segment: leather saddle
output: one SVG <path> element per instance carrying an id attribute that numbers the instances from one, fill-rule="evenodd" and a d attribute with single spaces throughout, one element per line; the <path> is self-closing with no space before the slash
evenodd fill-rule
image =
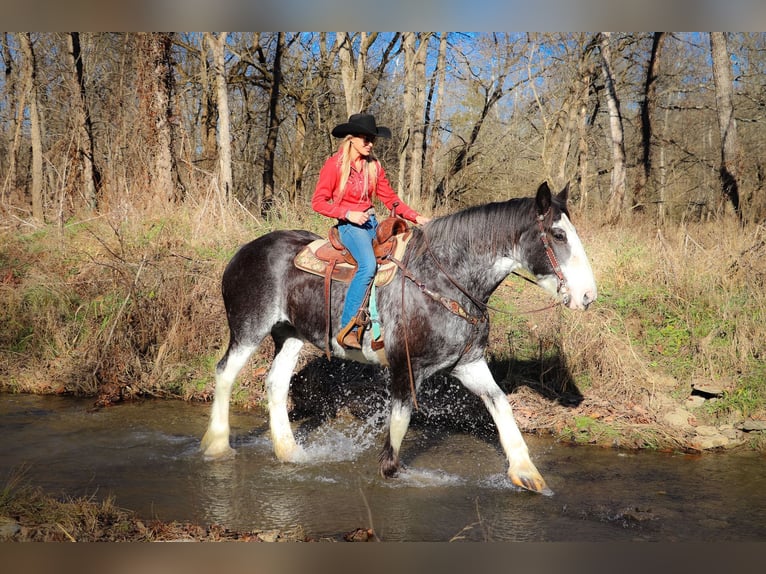
<path id="1" fill-rule="evenodd" d="M 324 277 L 325 319 L 325 354 L 330 359 L 329 331 L 330 327 L 330 290 L 332 280 L 349 283 L 357 271 L 357 263 L 341 242 L 337 226 L 332 226 L 326 239 L 318 239 L 309 244 L 296 255 L 294 262 L 296 267 L 310 273 Z M 373 281 L 374 286 L 382 286 L 392 281 L 398 268 L 389 258 L 401 259 L 412 234 L 406 220 L 392 216 L 381 221 L 377 228 L 373 248 L 378 264 L 376 275 Z M 383 349 L 383 341 L 371 341 L 371 347 L 375 352 Z M 365 300 L 365 306 L 370 293 L 369 288 Z"/>
<path id="2" fill-rule="evenodd" d="M 297 254 L 294 260 L 295 266 L 307 272 L 333 280 L 346 283 L 350 282 L 356 272 L 357 264 L 353 257 L 341 242 L 337 226 L 332 226 L 326 239 L 318 239 L 308 245 Z M 397 268 L 388 258 L 392 256 L 400 258 L 411 236 L 409 225 L 405 220 L 398 217 L 387 217 L 380 222 L 376 231 L 376 237 L 373 241 L 373 248 L 378 264 L 378 270 L 374 281 L 376 286 L 385 285 L 393 279 Z"/>

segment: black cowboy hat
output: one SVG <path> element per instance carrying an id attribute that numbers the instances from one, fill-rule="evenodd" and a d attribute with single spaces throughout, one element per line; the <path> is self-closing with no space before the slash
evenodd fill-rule
<path id="1" fill-rule="evenodd" d="M 350 115 L 348 122 L 337 125 L 332 131 L 333 137 L 343 137 L 347 135 L 364 135 L 388 138 L 392 136 L 389 128 L 381 126 L 377 126 L 373 115 L 364 113 Z"/>

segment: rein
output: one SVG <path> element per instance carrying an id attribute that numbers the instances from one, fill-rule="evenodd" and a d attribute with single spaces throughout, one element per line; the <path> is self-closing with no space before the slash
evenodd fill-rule
<path id="1" fill-rule="evenodd" d="M 402 280 L 401 305 L 403 317 L 405 312 L 404 283 L 404 278 L 409 279 L 419 288 L 421 292 L 440 304 L 452 313 L 474 326 L 489 320 L 488 309 L 509 316 L 510 312 L 499 309 L 477 300 L 448 273 L 433 252 L 426 233 L 422 232 L 427 251 L 445 277 L 462 293 L 482 311 L 480 316 L 472 315 L 456 300 L 432 291 L 409 270 L 403 262 L 390 255 L 386 257 L 402 271 Z M 545 214 L 538 215 L 536 219 L 540 234 L 540 238 L 558 283 L 557 292 L 561 294 L 562 300 L 538 309 L 518 312 L 524 314 L 541 312 L 555 307 L 567 301 L 569 297 L 569 291 L 566 280 L 548 238 L 543 222 L 550 212 L 550 208 Z M 418 411 L 418 406 L 410 356 L 407 332 L 405 327 L 404 332 L 405 351 L 407 362 L 414 408 Z M 513 274 L 533 284 L 538 285 L 535 281 L 514 271 Z"/>

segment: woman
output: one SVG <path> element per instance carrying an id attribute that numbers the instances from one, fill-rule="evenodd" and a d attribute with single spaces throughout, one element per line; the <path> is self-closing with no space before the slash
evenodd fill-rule
<path id="1" fill-rule="evenodd" d="M 334 137 L 343 138 L 338 150 L 322 167 L 312 200 L 312 208 L 320 214 L 337 219 L 341 241 L 357 262 L 357 270 L 348 288 L 341 318 L 341 329 L 336 338 L 341 347 L 360 349 L 359 337 L 356 332 L 357 326 L 352 324 L 363 303 L 368 288 L 376 273 L 376 261 L 372 245 L 378 223 L 375 216 L 372 200 L 375 196 L 389 209 L 393 209 L 394 203 L 398 203 L 396 214 L 416 224 L 424 224 L 431 219 L 418 213 L 402 201 L 391 187 L 380 163 L 371 153 L 376 137 L 391 137 L 389 128 L 376 126 L 374 115 L 363 113 L 351 115 L 348 122 L 337 125 L 331 132 Z"/>

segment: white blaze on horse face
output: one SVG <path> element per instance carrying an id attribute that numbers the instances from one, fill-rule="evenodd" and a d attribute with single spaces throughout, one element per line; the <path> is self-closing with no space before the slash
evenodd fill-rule
<path id="1" fill-rule="evenodd" d="M 572 309 L 585 310 L 597 297 L 597 288 L 595 278 L 587 255 L 574 226 L 566 215 L 562 214 L 560 220 L 554 224 L 554 228 L 558 228 L 566 233 L 567 241 L 570 251 L 569 259 L 559 261 L 562 272 L 566 281 L 569 294 L 569 299 L 567 306 Z M 547 290 L 555 293 L 557 289 L 557 282 L 555 277 L 550 277 L 539 283 Z"/>

